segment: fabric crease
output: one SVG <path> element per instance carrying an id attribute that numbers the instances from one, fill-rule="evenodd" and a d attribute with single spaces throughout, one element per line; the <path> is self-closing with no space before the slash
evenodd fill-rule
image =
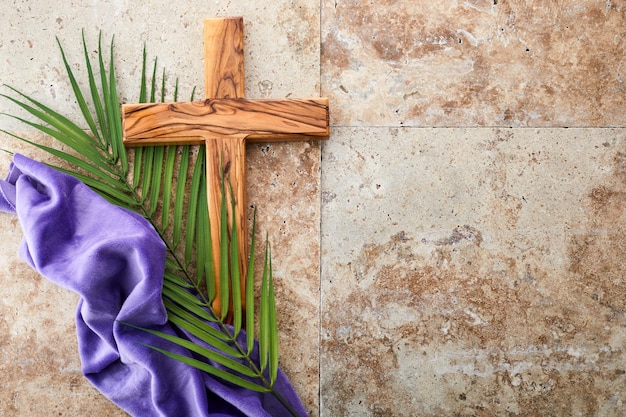
<path id="1" fill-rule="evenodd" d="M 166 251 L 164 243 L 149 222 L 137 214 L 109 203 L 75 178 L 16 153 L 6 179 L 0 182 L 0 211 L 17 214 L 25 236 L 19 248 L 19 256 L 47 279 L 80 295 L 76 313 L 76 327 L 79 353 L 85 377 L 108 398 L 131 415 L 139 417 L 205 417 L 231 416 L 240 417 L 264 417 L 289 415 L 274 396 L 248 391 L 202 373 L 144 346 L 148 344 L 185 355 L 190 353 L 159 338 L 121 323 L 125 322 L 175 335 L 175 329 L 169 324 L 161 293 Z M 303 417 L 307 414 L 285 375 L 281 371 L 275 388 Z"/>

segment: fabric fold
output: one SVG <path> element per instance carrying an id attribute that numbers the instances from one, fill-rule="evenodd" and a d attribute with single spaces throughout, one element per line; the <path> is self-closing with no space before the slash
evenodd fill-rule
<path id="1" fill-rule="evenodd" d="M 142 417 L 158 416 L 203 417 L 233 416 L 261 417 L 289 415 L 273 395 L 251 392 L 209 376 L 146 347 L 151 345 L 185 355 L 190 353 L 157 337 L 123 324 L 128 323 L 172 334 L 177 332 L 168 322 L 161 294 L 166 252 L 164 243 L 149 222 L 137 214 L 109 203 L 75 178 L 16 153 L 6 181 L 0 181 L 0 211 L 17 213 L 24 235 L 18 255 L 47 279 L 80 295 L 76 316 L 78 346 L 84 376 L 108 398 L 133 416 Z M 275 388 L 302 417 L 307 414 L 285 375 L 281 371 Z"/>

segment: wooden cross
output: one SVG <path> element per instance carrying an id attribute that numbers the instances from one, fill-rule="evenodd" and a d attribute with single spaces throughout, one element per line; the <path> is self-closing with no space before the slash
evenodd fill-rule
<path id="1" fill-rule="evenodd" d="M 205 100 L 198 102 L 128 104 L 123 106 L 124 143 L 129 146 L 171 145 L 180 144 L 204 144 L 206 148 L 207 185 L 212 247 L 214 258 L 217 296 L 213 305 L 216 311 L 220 311 L 219 282 L 220 231 L 221 179 L 224 171 L 228 171 L 235 203 L 234 215 L 238 226 L 242 284 L 244 289 L 248 255 L 247 234 L 247 212 L 245 200 L 245 142 L 307 141 L 315 137 L 327 139 L 329 135 L 329 111 L 327 98 L 263 100 L 248 100 L 244 98 L 243 17 L 220 19 L 206 19 L 204 33 L 205 69 Z M 245 291 L 242 291 L 243 301 L 245 306 Z"/>

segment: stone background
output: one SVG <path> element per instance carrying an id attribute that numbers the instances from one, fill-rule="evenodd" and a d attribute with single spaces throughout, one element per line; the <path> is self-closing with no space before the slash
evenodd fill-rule
<path id="1" fill-rule="evenodd" d="M 72 62 L 81 62 L 81 29 L 94 50 L 99 30 L 107 41 L 114 35 L 122 101 L 136 101 L 143 43 L 168 73 L 179 77 L 181 94 L 203 88 L 202 21 L 204 17 L 243 15 L 246 23 L 246 90 L 248 98 L 328 96 L 331 101 L 332 136 L 327 143 L 257 144 L 248 149 L 248 201 L 258 207 L 260 227 L 273 241 L 281 333 L 281 363 L 313 416 L 623 416 L 626 402 L 626 129 L 626 1 L 585 0 L 475 0 L 435 2 L 419 0 L 229 1 L 73 1 L 61 6 L 43 0 L 9 1 L 0 30 L 0 84 L 10 84 L 68 114 L 77 114 L 54 39 L 58 36 Z M 0 331 L 0 416 L 124 416 L 81 377 L 73 325 L 76 296 L 40 278 L 16 255 L 22 232 L 15 217 L 0 214 Z M 42 159 L 46 157 L 1 135 L 0 146 Z M 0 129 L 20 132 L 24 127 L 2 116 Z M 17 111 L 5 100 L 0 100 L 0 113 Z M 11 157 L 2 154 L 0 164 L 6 168 Z"/>

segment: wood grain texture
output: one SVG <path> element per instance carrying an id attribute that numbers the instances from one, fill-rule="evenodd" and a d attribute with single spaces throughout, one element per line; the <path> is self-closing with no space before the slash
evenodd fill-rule
<path id="1" fill-rule="evenodd" d="M 245 279 L 247 270 L 248 244 L 248 233 L 245 189 L 245 145 L 246 141 L 263 142 L 300 141 L 314 138 L 327 139 L 329 135 L 329 104 L 327 98 L 300 99 L 251 100 L 244 98 L 243 18 L 206 19 L 204 32 L 205 52 L 205 86 L 206 100 L 195 102 L 128 104 L 122 106 L 124 141 L 125 146 L 155 146 L 189 144 L 206 146 L 207 192 L 217 296 L 213 304 L 215 310 L 220 312 L 220 235 L 220 209 L 222 200 L 221 183 L 223 173 L 230 183 L 234 200 L 234 210 L 228 205 L 229 217 L 235 216 L 239 238 L 242 303 L 245 308 Z"/>
<path id="2" fill-rule="evenodd" d="M 217 18 L 205 19 L 204 28 L 205 74 L 205 98 L 243 98 L 245 94 L 244 89 L 245 85 L 244 76 L 244 26 L 242 17 L 234 17 L 230 18 Z"/>
<path id="3" fill-rule="evenodd" d="M 253 100 L 241 99 L 210 99 L 200 102 L 162 103 L 129 105 L 123 105 L 124 130 L 125 134 L 124 143 L 128 146 L 141 146 L 186 143 L 203 143 L 203 138 L 218 137 L 247 138 L 251 140 L 272 142 L 274 136 L 287 136 L 293 140 L 310 140 L 310 137 L 329 137 L 328 118 L 328 99 L 316 99 Z"/>
<path id="4" fill-rule="evenodd" d="M 230 171 L 229 176 L 235 204 L 233 213 L 229 205 L 229 215 L 236 217 L 238 227 L 240 262 L 242 296 L 241 298 L 242 308 L 246 309 L 245 284 L 246 286 L 247 260 L 249 252 L 247 233 L 247 218 L 245 208 L 245 143 L 240 139 L 227 141 L 220 137 L 205 140 L 206 152 L 207 192 L 209 217 L 214 264 L 216 296 L 213 306 L 216 312 L 221 310 L 220 289 L 220 239 L 219 235 L 220 213 L 222 198 L 220 180 L 224 172 L 224 167 L 228 166 Z M 223 18 L 205 19 L 204 26 L 205 88 L 205 98 L 243 98 L 245 93 L 244 50 L 244 24 L 242 16 L 241 17 Z M 232 315 L 232 306 L 229 313 L 228 322 Z"/>

